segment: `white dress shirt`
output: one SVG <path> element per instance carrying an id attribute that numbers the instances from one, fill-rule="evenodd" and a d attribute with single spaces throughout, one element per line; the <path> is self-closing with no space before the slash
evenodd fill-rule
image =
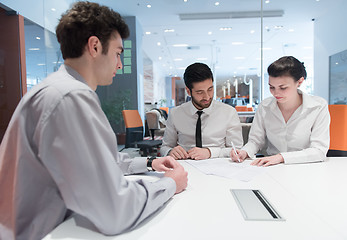
<path id="1" fill-rule="evenodd" d="M 210 106 L 204 109 L 201 118 L 202 147 L 210 150 L 211 154 L 211 158 L 222 157 L 230 157 L 231 145 L 232 140 L 236 148 L 241 148 L 243 144 L 242 130 L 237 112 L 233 107 L 224 103 L 213 100 Z M 195 136 L 196 124 L 198 118 L 197 109 L 190 100 L 189 102 L 183 104 L 170 110 L 170 113 L 166 125 L 162 146 L 160 150 L 162 156 L 168 155 L 172 148 L 179 145 L 187 151 L 196 146 Z"/>
<path id="2" fill-rule="evenodd" d="M 41 83 L 25 94 L 14 113 L 0 147 L 0 239 L 10 240 L 15 239 L 32 240 L 41 239 L 65 219 L 69 209 L 86 218 L 96 226 L 99 231 L 108 235 L 119 234 L 134 227 L 164 204 L 170 198 L 174 195 L 176 188 L 174 180 L 165 177 L 154 183 L 143 181 L 128 181 L 123 174 L 146 172 L 146 160 L 142 158 L 138 159 L 129 159 L 127 154 L 118 153 L 116 138 L 108 121 L 100 106 L 99 100 L 95 92 L 88 86 L 80 75 L 70 67 L 62 65 L 58 72 L 54 73 Z"/>
<path id="3" fill-rule="evenodd" d="M 267 144 L 267 155 L 274 155 L 279 153 L 283 156 L 285 164 L 324 161 L 327 152 L 329 148 L 330 140 L 329 130 L 330 120 L 330 116 L 327 103 L 323 98 L 309 95 L 298 90 L 299 94 L 302 94 L 302 98 L 303 102 L 286 123 L 274 97 L 268 98 L 262 101 L 258 108 L 250 131 L 248 143 L 242 149 L 246 151 L 250 157 L 254 157 L 255 154 Z"/>

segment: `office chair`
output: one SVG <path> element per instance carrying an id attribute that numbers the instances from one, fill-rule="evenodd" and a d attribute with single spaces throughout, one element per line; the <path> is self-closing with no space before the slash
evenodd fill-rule
<path id="1" fill-rule="evenodd" d="M 166 125 L 166 120 L 162 113 L 163 110 L 159 109 L 153 109 L 147 112 L 146 113 L 146 118 L 148 126 L 149 129 L 151 134 L 152 140 L 155 140 L 155 136 L 157 140 L 161 140 L 164 133 Z"/>
<path id="2" fill-rule="evenodd" d="M 330 105 L 328 106 L 329 110 L 331 119 L 330 128 L 330 145 L 329 150 L 327 154 L 328 157 L 346 157 L 347 155 L 347 105 Z"/>
<path id="3" fill-rule="evenodd" d="M 126 139 L 125 148 L 132 148 L 130 147 L 140 148 L 140 152 L 141 156 L 146 156 L 156 154 L 156 152 L 162 143 L 162 141 L 160 140 L 144 140 L 143 137 L 144 133 L 144 129 L 141 118 L 139 114 L 138 110 L 123 110 L 122 113 L 124 120 L 124 121 L 126 128 Z"/>

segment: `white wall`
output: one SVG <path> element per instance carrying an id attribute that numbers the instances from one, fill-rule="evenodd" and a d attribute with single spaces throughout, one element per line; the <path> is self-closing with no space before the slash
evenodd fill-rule
<path id="1" fill-rule="evenodd" d="M 315 20 L 314 29 L 314 95 L 320 96 L 324 98 L 328 101 L 329 99 L 329 56 L 330 56 L 339 52 L 347 49 L 347 28 L 345 25 L 347 22 L 347 16 L 346 12 L 347 6 L 347 1 L 342 1 L 340 5 L 334 7 L 333 11 L 328 11 L 326 15 L 320 17 Z"/>
<path id="2" fill-rule="evenodd" d="M 162 69 L 157 62 L 153 62 L 153 94 L 154 102 L 158 102 L 159 104 L 159 100 L 164 99 L 166 99 L 166 83 L 165 79 L 166 75 L 162 70 Z"/>

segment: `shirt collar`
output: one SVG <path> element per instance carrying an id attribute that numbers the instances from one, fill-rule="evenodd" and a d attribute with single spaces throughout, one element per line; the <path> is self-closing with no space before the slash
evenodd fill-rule
<path id="1" fill-rule="evenodd" d="M 314 108 L 321 105 L 321 104 L 309 95 L 302 91 L 302 90 L 299 89 L 297 90 L 300 95 L 302 95 L 303 102 L 302 105 L 303 110 L 305 110 L 310 108 Z M 267 107 L 273 110 L 278 107 L 276 99 L 273 97 L 271 97 L 269 101 L 265 101 L 263 105 L 265 107 Z"/>
<path id="2" fill-rule="evenodd" d="M 189 103 L 189 111 L 191 114 L 192 115 L 196 114 L 197 110 L 198 111 L 200 110 L 196 108 L 192 102 L 192 99 Z M 204 113 L 205 114 L 210 115 L 210 114 L 212 111 L 214 103 L 214 101 L 213 99 L 209 107 L 207 108 L 202 109 L 202 110 Z"/>
<path id="3" fill-rule="evenodd" d="M 72 76 L 75 79 L 87 85 L 88 85 L 86 81 L 84 79 L 76 70 L 69 66 L 64 64 L 62 64 L 59 69 L 59 70 L 64 71 L 68 74 Z"/>

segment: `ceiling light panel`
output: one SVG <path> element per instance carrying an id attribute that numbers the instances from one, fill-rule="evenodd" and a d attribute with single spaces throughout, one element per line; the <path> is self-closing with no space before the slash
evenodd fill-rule
<path id="1" fill-rule="evenodd" d="M 195 13 L 179 14 L 180 20 L 194 20 L 215 19 L 219 19 L 250 18 L 260 18 L 261 16 L 266 17 L 282 17 L 285 11 L 281 10 L 274 10 L 272 11 L 263 11 L 263 14 L 261 14 L 261 11 L 253 11 L 225 12 L 204 13 Z"/>

